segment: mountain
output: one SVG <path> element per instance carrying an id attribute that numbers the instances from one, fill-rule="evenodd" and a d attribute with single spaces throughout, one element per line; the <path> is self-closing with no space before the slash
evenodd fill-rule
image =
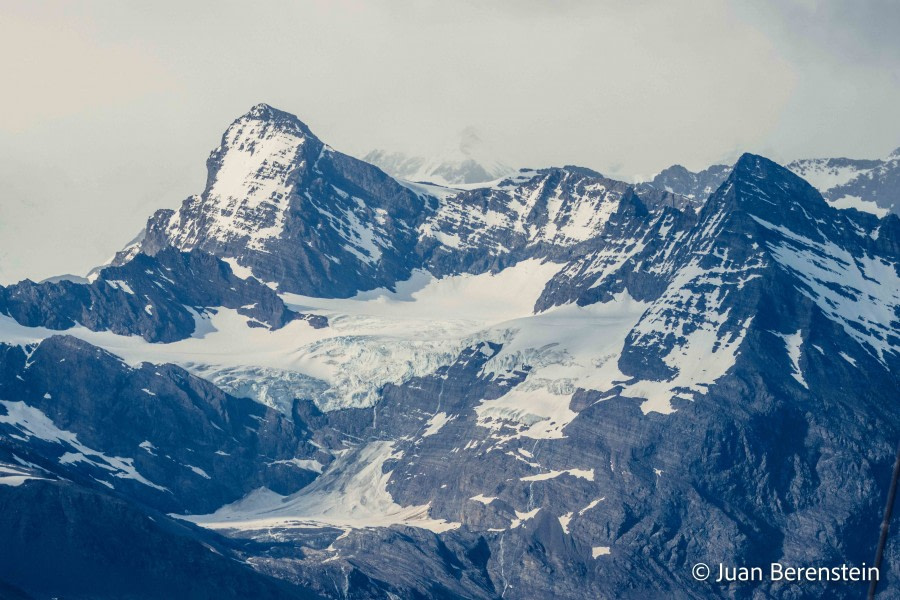
<path id="1" fill-rule="evenodd" d="M 647 186 L 677 194 L 702 202 L 712 194 L 720 186 L 731 171 L 731 165 L 714 165 L 695 173 L 680 165 L 674 165 L 658 173 L 651 181 L 645 182 Z"/>
<path id="2" fill-rule="evenodd" d="M 170 597 L 180 584 L 192 597 L 355 598 L 856 598 L 865 584 L 699 583 L 690 575 L 693 564 L 823 566 L 872 564 L 900 428 L 900 217 L 836 209 L 808 182 L 766 158 L 745 153 L 706 198 L 689 187 L 631 185 L 573 165 L 529 170 L 467 190 L 396 180 L 375 167 L 331 150 L 294 117 L 261 104 L 234 122 L 211 157 L 205 192 L 151 218 L 145 235 L 89 281 L 26 282 L 0 289 L 0 503 L 8 509 L 0 533 L 9 543 L 0 584 L 23 596 Z M 879 597 L 894 597 L 900 583 L 900 537 L 889 537 Z M 57 559 L 83 575 L 40 576 Z M 129 561 L 129 545 L 143 562 Z"/>
<path id="3" fill-rule="evenodd" d="M 886 158 L 873 160 L 840 158 L 799 160 L 788 164 L 787 168 L 805 178 L 820 190 L 828 202 L 839 208 L 854 208 L 882 216 L 890 212 L 900 215 L 900 147 Z"/>
<path id="4" fill-rule="evenodd" d="M 360 291 L 391 287 L 409 278 L 415 269 L 435 265 L 447 244 L 453 245 L 457 236 L 500 236 L 493 242 L 510 254 L 505 265 L 535 255 L 544 257 L 551 247 L 567 247 L 591 237 L 601 227 L 609 208 L 628 186 L 579 167 L 521 171 L 508 179 L 468 192 L 395 180 L 370 164 L 339 153 L 324 145 L 297 117 L 260 104 L 232 123 L 207 162 L 209 177 L 204 193 L 186 199 L 178 211 L 159 210 L 148 222 L 144 235 L 118 255 L 113 264 L 121 265 L 140 253 L 153 255 L 167 248 L 211 253 L 281 291 L 320 297 L 348 297 Z M 652 190 L 644 192 L 651 202 L 682 205 L 686 200 Z M 580 200 L 564 206 L 563 199 L 576 194 Z M 525 228 L 539 228 L 522 238 L 517 237 Z M 471 210 L 483 210 L 477 218 Z"/>
<path id="5" fill-rule="evenodd" d="M 900 214 L 900 147 L 884 159 L 821 158 L 795 160 L 785 167 L 805 179 L 818 189 L 828 203 L 837 208 L 852 208 L 881 216 L 889 213 Z M 650 181 L 638 185 L 638 189 L 654 188 L 667 191 L 693 199 L 704 200 L 724 181 L 731 169 L 728 165 L 715 165 L 696 173 L 676 164 L 662 171 Z"/>
<path id="6" fill-rule="evenodd" d="M 144 236 L 133 249 L 152 255 L 167 247 L 209 252 L 250 271 L 261 281 L 278 283 L 280 291 L 322 296 L 348 296 L 358 290 L 390 285 L 411 275 L 405 259 L 417 243 L 416 230 L 437 204 L 433 197 L 417 194 L 369 164 L 340 153 L 318 140 L 298 118 L 261 103 L 231 124 L 207 162 L 209 175 L 204 192 L 186 199 L 178 211 L 160 210 L 149 219 Z M 128 260 L 128 253 L 117 261 Z"/>
<path id="7" fill-rule="evenodd" d="M 515 176 L 488 187 L 465 191 L 444 198 L 438 210 L 421 227 L 420 253 L 429 272 L 439 276 L 464 272 L 477 273 L 488 271 L 495 272 L 529 258 L 549 259 L 562 261 L 599 236 L 622 199 L 635 193 L 634 186 L 607 178 L 592 170 L 579 167 L 568 167 L 533 170 L 524 169 Z M 665 192 L 649 189 L 641 192 L 647 204 L 655 210 L 663 206 L 684 206 L 690 200 Z"/>
<path id="8" fill-rule="evenodd" d="M 484 183 L 502 178 L 513 174 L 515 170 L 497 158 L 474 128 L 468 127 L 461 132 L 458 144 L 432 157 L 410 155 L 400 152 L 391 152 L 384 150 L 373 150 L 362 159 L 377 166 L 396 178 L 417 182 L 430 182 L 438 185 L 449 186 Z"/>

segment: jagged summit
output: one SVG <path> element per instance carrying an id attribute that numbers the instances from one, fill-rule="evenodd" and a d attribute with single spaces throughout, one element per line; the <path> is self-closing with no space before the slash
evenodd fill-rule
<path id="1" fill-rule="evenodd" d="M 292 123 L 297 124 L 305 130 L 309 130 L 308 126 L 294 114 L 276 108 L 266 103 L 258 103 L 252 107 L 243 115 L 236 120 L 251 119 L 271 121 L 283 123 Z"/>
<path id="2" fill-rule="evenodd" d="M 260 103 L 231 123 L 207 161 L 208 177 L 204 191 L 185 200 L 178 211 L 160 210 L 149 220 L 145 236 L 134 249 L 153 254 L 170 245 L 183 250 L 199 248 L 251 270 L 260 280 L 279 284 L 281 290 L 316 295 L 348 295 L 360 289 L 388 286 L 410 274 L 406 256 L 416 242 L 416 229 L 437 200 L 404 187 L 372 165 L 333 150 L 316 137 L 298 117 Z"/>
<path id="3" fill-rule="evenodd" d="M 750 153 L 743 153 L 733 167 L 726 182 L 742 183 L 752 188 L 758 186 L 760 182 L 766 182 L 766 185 L 779 187 L 782 194 L 774 195 L 770 199 L 778 198 L 783 200 L 790 197 L 791 192 L 800 193 L 803 197 L 815 198 L 824 208 L 826 204 L 814 187 L 808 182 L 788 169 L 765 157 Z"/>
<path id="4" fill-rule="evenodd" d="M 815 187 L 792 171 L 763 156 L 746 153 L 739 158 L 726 180 L 710 198 L 699 214 L 701 221 L 706 218 L 712 222 L 728 223 L 726 230 L 755 238 L 759 235 L 759 224 L 791 231 L 806 238 L 819 242 L 829 239 L 843 243 L 857 231 L 868 231 L 876 226 L 877 219 L 870 214 L 853 211 L 841 211 L 829 205 Z"/>
<path id="5" fill-rule="evenodd" d="M 288 113 L 281 111 L 266 103 L 262 102 L 251 107 L 249 111 L 243 116 L 248 116 L 256 118 L 272 118 L 275 114 L 293 116 Z"/>
<path id="6" fill-rule="evenodd" d="M 740 211 L 760 216 L 768 220 L 778 222 L 789 217 L 794 211 L 805 210 L 817 213 L 828 208 L 827 204 L 815 188 L 803 179 L 770 159 L 751 153 L 744 153 L 730 170 L 726 178 L 705 203 L 699 214 L 701 218 L 714 213 Z"/>
<path id="7" fill-rule="evenodd" d="M 234 121 L 208 160 L 209 176 L 205 191 L 186 200 L 178 211 L 160 210 L 149 221 L 144 238 L 119 257 L 119 265 L 141 250 L 151 255 L 170 245 L 182 250 L 198 248 L 249 270 L 259 279 L 279 286 L 279 290 L 318 296 L 346 296 L 379 287 L 391 288 L 419 268 L 439 276 L 462 272 L 497 271 L 528 258 L 564 257 L 599 238 L 624 197 L 633 191 L 653 216 L 665 208 L 680 211 L 740 210 L 775 223 L 794 223 L 812 236 L 804 211 L 822 216 L 826 207 L 818 193 L 801 178 L 766 158 L 745 153 L 734 166 L 719 165 L 695 174 L 678 165 L 666 170 L 650 184 L 631 185 L 604 177 L 594 170 L 573 166 L 523 171 L 483 187 L 471 186 L 464 191 L 412 184 L 394 179 L 376 167 L 331 149 L 297 117 L 262 102 Z M 477 144 L 478 135 L 472 132 L 463 142 Z M 731 193 L 712 193 L 730 183 Z M 620 228 L 625 214 L 615 217 Z M 693 216 L 677 217 L 689 223 Z"/>
<path id="8" fill-rule="evenodd" d="M 145 235 L 116 257 L 120 265 L 141 251 L 152 255 L 170 246 L 186 251 L 198 248 L 245 268 L 261 280 L 280 286 L 279 290 L 321 296 L 344 296 L 379 287 L 390 287 L 410 276 L 413 270 L 424 268 L 438 274 L 489 267 L 494 270 L 531 257 L 563 252 L 598 235 L 630 185 L 606 178 L 591 169 L 573 166 L 523 171 L 480 188 L 464 191 L 411 184 L 393 179 L 375 166 L 333 150 L 295 116 L 260 103 L 231 123 L 207 161 L 208 179 L 204 191 L 185 200 L 178 211 L 160 210 L 149 220 Z M 641 198 L 649 207 L 685 205 L 686 200 L 665 192 L 647 190 Z M 478 145 L 477 135 L 469 131 L 462 146 Z"/>

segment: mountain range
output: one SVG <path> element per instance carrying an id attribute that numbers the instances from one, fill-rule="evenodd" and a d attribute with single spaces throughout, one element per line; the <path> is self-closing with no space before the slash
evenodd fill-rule
<path id="1" fill-rule="evenodd" d="M 785 598 L 856 598 L 868 583 L 699 582 L 690 573 L 696 563 L 737 566 L 872 564 L 900 430 L 900 218 L 897 214 L 897 153 L 884 161 L 799 161 L 784 167 L 756 154 L 696 174 L 676 166 L 643 184 L 627 184 L 577 166 L 519 170 L 479 186 L 407 180 L 330 148 L 296 117 L 261 103 L 231 123 L 209 159 L 205 190 L 151 216 L 142 235 L 87 280 L 26 281 L 0 288 L 0 533 L 0 592 L 15 598 Z M 900 595 L 900 537 L 888 538 L 878 598 Z"/>
<path id="2" fill-rule="evenodd" d="M 881 216 L 890 212 L 900 215 L 900 147 L 883 159 L 820 158 L 795 160 L 787 164 L 786 168 L 805 179 L 817 189 L 828 203 L 837 208 L 852 208 Z M 715 165 L 694 173 L 678 164 L 664 170 L 642 186 L 651 187 L 694 198 L 705 199 L 722 184 L 731 170 L 730 165 Z"/>

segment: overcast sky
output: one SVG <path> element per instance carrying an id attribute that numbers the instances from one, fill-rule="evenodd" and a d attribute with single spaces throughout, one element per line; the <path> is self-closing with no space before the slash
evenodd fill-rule
<path id="1" fill-rule="evenodd" d="M 447 145 L 463 127 L 475 126 L 505 161 L 518 166 L 580 164 L 626 180 L 650 175 L 675 162 L 696 169 L 752 150 L 780 161 L 813 156 L 881 157 L 900 145 L 900 3 L 892 0 L 620 1 L 393 1 L 327 2 L 4 2 L 0 8 L 0 282 L 71 272 L 82 274 L 133 238 L 155 208 L 177 206 L 184 197 L 203 190 L 206 157 L 230 122 L 257 102 L 265 102 L 298 115 L 328 144 L 360 156 L 375 147 L 424 153 Z"/>

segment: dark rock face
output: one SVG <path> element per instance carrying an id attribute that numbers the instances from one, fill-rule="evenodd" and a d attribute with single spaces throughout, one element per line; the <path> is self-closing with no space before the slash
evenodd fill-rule
<path id="1" fill-rule="evenodd" d="M 470 597 L 474 598 L 595 597 L 647 598 L 665 595 L 677 598 L 855 598 L 866 589 L 860 584 L 748 585 L 697 584 L 689 575 L 692 564 L 702 561 L 762 567 L 773 561 L 788 564 L 870 564 L 893 456 L 892 440 L 899 434 L 896 404 L 889 401 L 897 379 L 880 366 L 871 365 L 865 369 L 874 390 L 833 386 L 834 374 L 850 368 L 834 347 L 803 356 L 807 391 L 788 374 L 775 375 L 778 362 L 787 360 L 782 340 L 761 330 L 749 338 L 735 369 L 694 402 L 677 401 L 678 411 L 671 415 L 643 414 L 638 401 L 622 396 L 585 403 L 561 440 L 519 439 L 499 447 L 477 422 L 476 406 L 520 382 L 523 374 L 486 379 L 477 374 L 497 347 L 472 347 L 454 365 L 435 374 L 386 390 L 377 426 L 353 430 L 364 439 L 396 438 L 402 456 L 384 467 L 391 470 L 390 493 L 403 506 L 431 502 L 431 515 L 463 522 L 462 528 L 438 535 L 403 527 L 355 532 L 332 543 L 340 558 L 321 564 L 314 558 L 298 563 L 278 554 L 276 545 L 263 551 L 262 570 L 288 580 L 322 586 L 319 568 L 352 590 L 347 597 Z M 542 471 L 590 470 L 591 478 L 569 472 L 552 478 L 527 480 L 539 460 Z M 311 547 L 311 536 L 285 529 L 278 535 L 294 535 L 292 557 Z M 423 436 L 428 419 L 443 411 L 451 420 L 433 435 Z M 809 324 L 811 333 L 834 335 L 827 320 Z M 884 569 L 887 582 L 898 580 L 896 561 Z M 372 410 L 357 411 L 357 421 L 372 425 Z M 888 556 L 897 557 L 900 545 L 892 539 Z M 595 555 L 595 548 L 609 549 L 609 555 Z M 836 435 L 834 418 L 844 424 Z"/>
<path id="2" fill-rule="evenodd" d="M 225 392 L 173 365 L 130 365 L 104 350 L 63 335 L 30 345 L 0 344 L 0 512 L 0 534 L 17 551 L 0 573 L 12 594 L 112 597 L 130 593 L 126 573 L 146 582 L 147 597 L 166 596 L 179 583 L 195 597 L 222 591 L 220 596 L 305 597 L 306 589 L 330 598 L 788 598 L 860 598 L 865 584 L 700 584 L 691 577 L 692 564 L 826 566 L 871 563 L 900 427 L 896 390 L 900 388 L 900 218 L 833 209 L 809 183 L 763 157 L 746 154 L 732 167 L 698 177 L 673 168 L 663 179 L 675 192 L 624 184 L 577 166 L 524 172 L 490 188 L 434 196 L 427 186 L 402 186 L 375 168 L 330 150 L 293 117 L 261 105 L 234 123 L 211 158 L 208 188 L 175 213 L 156 213 L 137 253 L 128 252 L 89 285 L 68 281 L 21 284 L 0 290 L 0 309 L 21 324 L 63 329 L 75 324 L 167 342 L 192 334 L 193 312 L 228 306 L 272 329 L 299 318 L 269 286 L 235 276 L 223 257 L 288 291 L 336 297 L 398 282 L 420 267 L 436 275 L 495 272 L 530 258 L 561 265 L 536 302 L 536 314 L 468 337 L 452 363 L 378 388 L 377 405 L 322 413 L 311 398 L 296 398 L 288 416 Z M 558 317 L 607 319 L 604 308 L 630 309 L 611 355 L 597 356 L 583 348 L 592 378 L 578 379 Z M 265 519 L 312 496 L 326 513 L 325 500 L 362 497 L 350 510 L 371 516 L 375 523 Z M 206 514 L 241 499 L 249 501 L 228 508 L 262 520 L 226 530 L 227 540 L 154 512 Z M 896 597 L 900 575 L 900 536 L 891 536 L 883 569 L 882 597 Z M 39 577 L 55 559 L 72 561 L 72 577 Z M 610 331 L 598 325 L 585 344 L 607 349 Z M 154 569 L 134 564 L 123 541 L 132 540 Z M 106 579 L 76 552 L 113 565 Z M 541 340 L 517 350 L 520 334 Z M 103 580 L 93 588 L 81 572 Z M 39 557 L 27 566 L 19 555 Z"/>
<path id="3" fill-rule="evenodd" d="M 869 212 L 880 211 L 900 215 L 900 155 L 896 151 L 884 159 L 821 158 L 796 160 L 786 165 L 787 169 L 806 180 L 819 190 L 824 198 L 842 208 L 858 206 L 860 201 L 870 205 Z M 710 196 L 728 176 L 732 167 L 725 165 L 715 165 L 698 172 L 692 172 L 678 164 L 664 170 L 650 181 L 637 185 L 639 191 L 650 189 L 664 190 L 701 202 Z"/>
<path id="4" fill-rule="evenodd" d="M 698 584 L 689 573 L 694 562 L 767 567 L 770 562 L 798 565 L 871 564 L 900 422 L 894 395 L 898 385 L 897 322 L 865 321 L 866 309 L 840 316 L 829 311 L 828 289 L 856 299 L 879 292 L 847 277 L 827 286 L 819 285 L 828 270 L 873 260 L 896 264 L 895 216 L 882 219 L 831 209 L 808 184 L 764 158 L 747 155 L 696 218 L 648 211 L 635 196 L 623 203 L 608 232 L 653 230 L 655 239 L 673 237 L 626 258 L 632 265 L 619 271 L 607 270 L 598 280 L 608 297 L 625 291 L 650 303 L 643 319 L 660 323 L 653 328 L 634 327 L 618 363 L 631 380 L 673 380 L 692 364 L 669 360 L 682 351 L 689 359 L 695 331 L 709 331 L 717 341 L 708 360 L 740 338 L 733 365 L 711 385 L 672 391 L 672 414 L 644 413 L 642 399 L 631 397 L 628 386 L 574 394 L 570 408 L 577 413 L 560 439 L 532 439 L 513 428 L 486 429 L 478 407 L 524 384 L 529 370 L 489 374 L 483 368 L 501 348 L 489 342 L 466 349 L 452 366 L 384 390 L 382 402 L 375 408 L 322 416 L 360 441 L 394 439 L 395 458 L 384 465 L 393 499 L 403 506 L 430 505 L 430 516 L 460 523 L 462 527 L 438 535 L 444 546 L 467 551 L 437 551 L 428 533 L 358 531 L 334 544 L 354 560 L 329 559 L 327 570 L 342 563 L 365 574 L 359 597 L 436 595 L 432 588 L 404 574 L 429 563 L 431 578 L 457 594 L 473 598 L 594 597 L 756 598 L 854 598 L 865 592 L 865 584 Z M 266 572 L 290 572 L 303 581 L 317 559 L 295 567 L 266 551 Z M 898 542 L 892 538 L 883 573 L 887 598 L 898 580 Z M 834 261 L 822 272 L 796 270 L 806 261 Z M 654 269 L 653 280 L 639 277 L 642 265 Z M 444 424 L 434 433 L 428 426 L 439 413 Z M 796 371 L 791 370 L 791 351 L 798 351 Z M 798 330 L 794 347 L 785 339 Z M 883 342 L 893 350 L 877 351 Z"/>
<path id="5" fill-rule="evenodd" d="M 403 186 L 376 167 L 330 149 L 295 117 L 261 104 L 234 122 L 208 160 L 209 177 L 203 194 L 186 199 L 179 211 L 159 210 L 149 221 L 144 236 L 132 247 L 120 253 L 116 263 L 127 261 L 137 250 L 153 255 L 170 246 L 183 250 L 200 249 L 249 268 L 259 280 L 278 284 L 278 290 L 322 297 L 347 297 L 363 290 L 392 286 L 409 277 L 414 269 L 425 268 L 437 275 L 497 271 L 530 257 L 562 259 L 577 245 L 595 236 L 622 196 L 633 187 L 584 168 L 571 166 L 522 172 L 492 187 L 463 192 Z M 680 209 L 701 204 L 699 200 L 645 186 L 640 195 L 652 210 L 667 206 Z"/>
<path id="6" fill-rule="evenodd" d="M 171 342 L 189 337 L 195 331 L 195 314 L 209 307 L 232 308 L 254 320 L 259 325 L 275 330 L 296 319 L 306 319 L 315 327 L 327 326 L 327 319 L 318 315 L 305 315 L 289 310 L 273 290 L 253 279 L 241 279 L 234 274 L 228 264 L 207 253 L 196 250 L 184 253 L 168 248 L 151 257 L 140 253 L 123 265 L 103 268 L 94 283 L 82 284 L 66 281 L 35 283 L 28 280 L 0 289 L 0 310 L 25 326 L 64 330 L 80 324 L 94 331 L 108 331 L 124 335 L 136 334 L 151 342 Z"/>
<path id="7" fill-rule="evenodd" d="M 198 248 L 221 257 L 231 258 L 251 270 L 259 280 L 278 282 L 280 290 L 324 297 L 346 297 L 361 289 L 392 286 L 394 282 L 408 278 L 411 272 L 408 259 L 417 241 L 416 229 L 436 206 L 436 199 L 405 188 L 378 168 L 331 149 L 312 134 L 296 117 L 260 104 L 231 125 L 208 160 L 209 177 L 203 194 L 186 199 L 179 211 L 160 210 L 150 219 L 140 249 L 152 255 L 171 245 L 183 250 Z"/>
<path id="8" fill-rule="evenodd" d="M 314 593 L 259 573 L 242 562 L 243 556 L 224 539 L 185 526 L 157 512 L 148 512 L 123 499 L 63 481 L 29 481 L 17 487 L 0 486 L 0 527 L 4 542 L 0 550 L 0 593 L 5 598 L 128 598 L 154 600 L 170 598 L 225 599 L 257 598 L 275 600 L 318 598 Z"/>
<path id="9" fill-rule="evenodd" d="M 7 451 L 58 476 L 100 489 L 108 488 L 166 512 L 205 512 L 238 499 L 260 485 L 286 493 L 296 491 L 313 479 L 316 473 L 296 466 L 290 459 L 320 455 L 318 450 L 295 432 L 302 424 L 250 400 L 230 397 L 212 385 L 172 365 L 145 364 L 133 369 L 111 354 L 75 338 L 55 335 L 30 348 L 0 345 L 0 399 L 15 399 L 5 407 L 6 421 L 0 416 L 0 445 Z"/>
<path id="10" fill-rule="evenodd" d="M 474 273 L 497 272 L 520 261 L 532 258 L 566 261 L 593 246 L 611 215 L 615 214 L 623 200 L 634 197 L 634 186 L 606 178 L 590 169 L 569 166 L 535 171 L 524 170 L 516 177 L 505 180 L 495 187 L 463 192 L 445 200 L 437 214 L 425 224 L 419 250 L 429 271 L 439 276 L 464 272 Z M 649 188 L 642 193 L 644 210 L 658 211 L 667 208 L 683 207 L 690 202 L 683 197 Z"/>
<path id="11" fill-rule="evenodd" d="M 682 210 L 666 207 L 652 214 L 641 198 L 633 193 L 623 199 L 601 233 L 581 248 L 580 256 L 568 262 L 545 288 L 535 307 L 538 312 L 573 301 L 582 306 L 611 300 L 616 295 L 627 289 L 633 298 L 640 300 L 656 299 L 669 283 L 661 270 L 650 266 L 666 262 L 674 249 L 698 220 L 693 210 Z"/>

